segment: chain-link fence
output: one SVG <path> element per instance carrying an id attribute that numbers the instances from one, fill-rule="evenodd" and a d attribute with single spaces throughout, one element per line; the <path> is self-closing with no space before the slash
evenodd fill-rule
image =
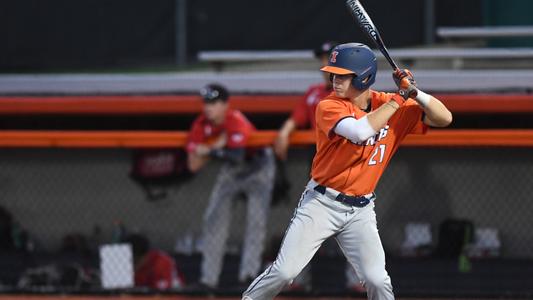
<path id="1" fill-rule="evenodd" d="M 65 289 L 79 292 L 98 291 L 120 287 L 147 286 L 147 290 L 191 291 L 201 276 L 201 249 L 211 249 L 215 241 L 202 239 L 203 217 L 220 165 L 213 163 L 189 180 L 140 181 L 132 176 L 135 152 L 128 149 L 0 149 L 0 164 L 0 241 L 0 281 L 4 290 L 31 290 L 46 291 Z M 533 225 L 531 197 L 533 190 L 533 157 L 529 148 L 504 147 L 453 147 L 401 148 L 383 177 L 377 190 L 376 209 L 380 233 L 387 256 L 387 265 L 396 292 L 400 294 L 524 294 L 533 291 Z M 307 181 L 311 156 L 306 149 L 292 149 L 286 168 L 290 187 L 287 201 L 281 201 L 270 208 L 261 269 L 275 256 L 281 238 Z M 305 279 L 301 281 L 304 291 L 343 293 L 350 292 L 345 270 L 346 262 L 335 243 L 327 240 L 311 263 Z M 219 289 L 242 291 L 245 287 L 239 281 L 239 267 L 244 236 L 248 235 L 246 223 L 247 199 L 238 195 L 232 205 L 231 229 L 226 243 L 224 264 L 219 279 Z"/>

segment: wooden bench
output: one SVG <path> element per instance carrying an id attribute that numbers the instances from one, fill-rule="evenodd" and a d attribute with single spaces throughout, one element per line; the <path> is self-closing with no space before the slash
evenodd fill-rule
<path id="1" fill-rule="evenodd" d="M 198 60 L 201 61 L 213 63 L 239 62 L 262 61 L 282 61 L 287 60 L 291 61 L 296 60 L 311 60 L 315 58 L 312 50 L 258 50 L 256 51 L 200 51 L 197 56 Z"/>
<path id="2" fill-rule="evenodd" d="M 533 26 L 486 26 L 484 27 L 441 27 L 437 28 L 436 32 L 437 36 L 447 39 L 460 38 L 489 38 L 496 37 L 500 38 L 505 37 L 533 37 Z"/>
<path id="3" fill-rule="evenodd" d="M 389 53 L 396 59 L 447 59 L 459 57 L 464 58 L 528 58 L 533 57 L 533 48 L 462 48 L 439 47 L 435 48 L 411 48 L 389 49 Z M 298 51 L 203 51 L 199 52 L 198 57 L 199 61 L 214 63 L 245 62 L 263 61 L 308 60 L 315 59 L 311 50 L 300 50 Z M 378 59 L 385 59 L 380 51 L 374 51 Z"/>
<path id="4" fill-rule="evenodd" d="M 463 67 L 464 60 L 469 59 L 528 59 L 533 58 L 533 48 L 478 48 L 435 47 L 431 48 L 407 48 L 389 49 L 391 57 L 397 60 L 408 60 L 412 61 L 429 60 L 450 60 L 454 69 L 459 69 Z M 311 50 L 302 50 L 270 51 L 200 51 L 197 57 L 199 61 L 211 63 L 217 71 L 221 71 L 227 63 L 246 62 L 292 61 L 310 61 L 315 59 Z M 384 57 L 380 51 L 374 51 L 379 60 L 384 60 Z"/>

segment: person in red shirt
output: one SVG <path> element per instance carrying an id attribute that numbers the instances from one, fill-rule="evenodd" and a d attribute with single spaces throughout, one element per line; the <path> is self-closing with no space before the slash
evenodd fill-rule
<path id="1" fill-rule="evenodd" d="M 131 244 L 134 260 L 134 264 L 135 270 L 134 275 L 135 287 L 146 287 L 158 290 L 177 289 L 182 288 L 186 285 L 184 279 L 178 271 L 175 260 L 169 255 L 163 251 L 155 249 L 151 249 L 149 241 L 145 236 L 138 234 L 133 234 L 126 238 L 126 243 Z"/>
<path id="2" fill-rule="evenodd" d="M 282 160 L 286 160 L 288 150 L 290 134 L 298 128 L 315 128 L 315 113 L 318 102 L 332 92 L 332 84 L 327 73 L 322 73 L 324 82 L 312 85 L 308 88 L 304 95 L 293 110 L 291 115 L 284 123 L 280 129 L 274 143 L 274 150 L 278 158 Z M 321 45 L 313 51 L 316 59 L 319 60 L 320 64 L 323 66 L 327 65 L 330 52 L 338 43 L 329 40 Z"/>
<path id="3" fill-rule="evenodd" d="M 246 284 L 260 272 L 266 232 L 266 226 L 270 206 L 275 168 L 274 154 L 270 147 L 247 147 L 248 137 L 256 130 L 252 123 L 239 111 L 230 108 L 228 103 L 229 93 L 226 88 L 218 84 L 209 84 L 200 91 L 204 101 L 204 112 L 196 118 L 191 129 L 187 146 L 189 169 L 193 172 L 197 172 L 211 159 L 218 159 L 222 161 L 222 165 L 215 181 L 204 216 L 202 258 L 200 284 L 209 289 L 217 288 L 222 269 L 226 241 L 229 236 L 232 216 L 232 203 L 237 194 L 245 194 L 247 202 L 247 213 L 245 234 L 238 278 L 242 284 Z"/>
<path id="4" fill-rule="evenodd" d="M 302 195 L 285 235 L 275 262 L 256 278 L 243 294 L 243 300 L 259 300 L 272 299 L 299 274 L 327 238 L 334 237 L 348 260 L 366 287 L 368 300 L 394 299 L 391 280 L 385 268 L 385 255 L 378 232 L 374 204 L 376 197 L 374 191 L 381 176 L 402 141 L 409 133 L 424 133 L 428 126 L 445 127 L 451 123 L 452 115 L 442 102 L 418 88 L 412 74 L 407 70 L 395 70 L 393 77 L 399 93 L 391 94 L 370 90 L 370 86 L 375 82 L 377 70 L 377 60 L 373 51 L 366 45 L 357 43 L 340 44 L 331 51 L 328 64 L 320 70 L 330 74 L 333 85 L 333 92 L 318 104 L 316 112 L 316 154 L 313 161 L 310 179 Z"/>

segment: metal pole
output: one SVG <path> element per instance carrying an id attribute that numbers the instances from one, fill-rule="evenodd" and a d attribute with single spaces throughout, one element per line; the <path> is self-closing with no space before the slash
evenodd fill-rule
<path id="1" fill-rule="evenodd" d="M 176 0 L 175 4 L 175 23 L 176 27 L 175 29 L 176 33 L 175 44 L 175 63 L 178 65 L 184 65 L 187 60 L 187 24 L 187 5 L 186 0 Z"/>
<path id="2" fill-rule="evenodd" d="M 429 45 L 434 44 L 435 40 L 435 0 L 427 0 L 425 1 L 424 12 L 424 26 L 425 30 L 424 35 L 424 40 L 425 44 Z"/>

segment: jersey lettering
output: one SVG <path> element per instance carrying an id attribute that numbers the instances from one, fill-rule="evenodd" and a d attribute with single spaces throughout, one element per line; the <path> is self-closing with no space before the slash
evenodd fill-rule
<path id="1" fill-rule="evenodd" d="M 380 129 L 371 137 L 359 143 L 355 144 L 339 136 L 331 137 L 330 133 L 340 119 L 355 115 L 356 120 L 365 117 L 365 112 L 344 99 L 335 96 L 335 94 L 331 94 L 318 103 L 316 114 L 316 125 L 317 151 L 314 158 L 311 175 L 314 180 L 349 195 L 364 195 L 374 190 L 386 166 L 401 142 L 410 133 L 423 133 L 425 128 L 421 117 L 424 111 L 413 101 L 409 100 L 388 120 L 387 124 Z M 375 110 L 390 100 L 393 94 L 381 93 L 371 91 L 372 99 L 371 107 Z M 345 166 L 354 166 L 349 168 Z"/>
<path id="2" fill-rule="evenodd" d="M 387 135 L 389 129 L 389 125 L 386 125 L 384 128 L 380 129 L 380 131 L 375 135 L 366 140 L 361 142 L 355 143 L 357 145 L 361 145 L 372 146 L 376 144 L 376 142 L 378 142 L 384 139 Z"/>
<path id="3" fill-rule="evenodd" d="M 384 158 L 386 149 L 386 145 L 384 144 L 380 144 L 379 147 L 376 148 L 370 158 L 368 165 L 373 166 L 371 165 L 375 165 L 379 162 L 380 163 L 382 163 Z M 377 161 L 375 160 L 378 155 L 379 153 L 379 161 Z"/>
<path id="4" fill-rule="evenodd" d="M 386 125 L 384 128 L 380 129 L 380 132 L 378 134 L 378 141 L 380 141 L 386 137 L 388 132 L 389 126 L 390 125 Z"/>
<path id="5" fill-rule="evenodd" d="M 370 137 L 370 138 L 366 140 L 366 145 L 368 146 L 369 145 L 374 145 L 376 142 L 376 136 L 374 136 Z M 361 144 L 365 143 L 365 142 L 361 142 Z"/>

